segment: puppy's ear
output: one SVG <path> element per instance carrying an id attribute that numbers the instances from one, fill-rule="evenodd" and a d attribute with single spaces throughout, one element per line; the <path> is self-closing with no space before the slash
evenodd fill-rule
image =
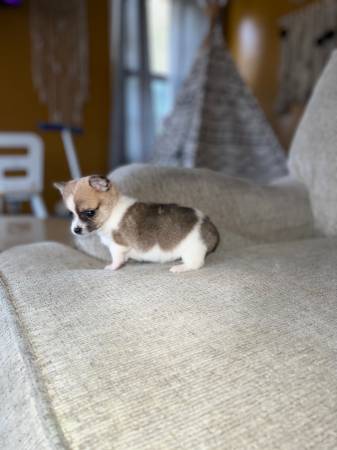
<path id="1" fill-rule="evenodd" d="M 53 186 L 60 191 L 60 192 L 62 195 L 66 184 L 66 182 L 56 182 L 52 184 L 54 185 Z"/>
<path id="2" fill-rule="evenodd" d="M 112 185 L 110 180 L 107 177 L 98 175 L 94 175 L 89 177 L 89 185 L 94 189 L 99 192 L 105 192 L 109 191 Z"/>

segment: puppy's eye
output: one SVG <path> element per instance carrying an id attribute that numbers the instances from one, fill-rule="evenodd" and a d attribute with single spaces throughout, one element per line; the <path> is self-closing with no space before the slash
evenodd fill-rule
<path id="1" fill-rule="evenodd" d="M 69 218 L 72 218 L 73 216 L 73 212 L 68 210 L 67 213 Z"/>
<path id="2" fill-rule="evenodd" d="M 91 218 L 95 216 L 96 211 L 94 210 L 86 210 L 85 212 L 84 210 L 84 215 L 89 218 Z"/>

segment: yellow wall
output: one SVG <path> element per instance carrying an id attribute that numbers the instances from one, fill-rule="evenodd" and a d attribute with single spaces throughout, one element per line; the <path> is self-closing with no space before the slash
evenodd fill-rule
<path id="1" fill-rule="evenodd" d="M 37 128 L 38 122 L 48 120 L 47 108 L 40 103 L 32 84 L 31 69 L 29 25 L 29 1 L 25 0 L 20 8 L 0 7 L 0 131 L 30 131 L 39 132 L 45 143 L 45 196 L 50 212 L 52 212 L 52 206 L 58 198 L 58 193 L 52 188 L 52 182 L 56 180 L 66 180 L 70 178 L 59 134 L 53 133 L 41 133 Z M 84 134 L 76 139 L 81 168 L 84 174 L 95 173 L 105 173 L 107 169 L 107 161 L 109 106 L 109 69 L 108 46 L 108 9 L 107 0 L 87 1 L 88 11 L 89 46 L 90 58 L 89 62 L 90 78 L 89 99 L 85 107 L 83 126 L 85 130 Z"/>
<path id="2" fill-rule="evenodd" d="M 290 116 L 281 118 L 275 113 L 275 102 L 277 97 L 278 83 L 278 72 L 280 57 L 280 43 L 278 21 L 280 17 L 313 1 L 307 0 L 300 2 L 288 0 L 230 0 L 225 19 L 226 28 L 225 32 L 229 46 L 242 76 L 254 92 L 284 147 L 288 148 L 292 136 L 301 114 L 301 108 L 294 108 Z"/>

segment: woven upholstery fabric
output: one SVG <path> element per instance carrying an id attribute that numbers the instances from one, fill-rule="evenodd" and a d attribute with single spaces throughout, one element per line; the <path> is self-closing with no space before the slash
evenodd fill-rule
<path id="1" fill-rule="evenodd" d="M 208 215 L 216 225 L 221 235 L 221 247 L 226 250 L 248 246 L 257 243 L 262 243 L 278 241 L 288 241 L 312 237 L 314 233 L 312 216 L 309 199 L 305 187 L 301 184 L 288 178 L 281 178 L 272 185 L 261 186 L 241 179 L 229 177 L 206 169 L 187 169 L 167 167 L 159 167 L 142 164 L 133 164 L 118 169 L 110 174 L 110 178 L 118 185 L 122 192 L 143 201 L 164 202 L 174 202 L 186 206 L 196 207 Z M 96 236 L 76 239 L 77 246 L 84 251 L 101 259 L 109 260 L 109 253 Z"/>
<path id="2" fill-rule="evenodd" d="M 8 450 L 51 448 L 113 450 L 284 449 L 337 449 L 337 300 L 336 293 L 337 239 L 323 239 L 263 245 L 224 253 L 220 251 L 210 256 L 205 267 L 198 271 L 177 275 L 168 272 L 168 265 L 133 263 L 114 273 L 102 270 L 102 263 L 75 250 L 55 243 L 36 244 L 13 248 L 0 255 L 2 285 L 0 300 L 0 353 L 3 357 L 0 376 L 0 448 Z"/>
<path id="3" fill-rule="evenodd" d="M 53 442 L 53 437 L 45 430 L 44 422 L 48 423 L 48 405 L 39 401 L 40 394 L 36 386 L 35 376 L 30 362 L 31 354 L 20 325 L 19 325 L 5 286 L 2 279 L 0 281 L 0 295 L 1 299 L 0 308 L 0 432 L 0 449 L 9 449 L 42 450 L 50 448 L 49 440 Z M 50 433 L 54 431 L 51 426 Z"/>
<path id="4" fill-rule="evenodd" d="M 290 150 L 289 167 L 293 176 L 306 185 L 309 192 L 316 228 L 327 235 L 337 235 L 337 127 L 336 123 L 337 109 L 337 51 L 334 51 L 326 67 L 317 84 L 297 131 Z"/>

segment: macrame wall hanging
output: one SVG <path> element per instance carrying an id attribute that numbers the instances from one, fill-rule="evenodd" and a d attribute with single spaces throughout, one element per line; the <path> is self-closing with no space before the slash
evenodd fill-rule
<path id="1" fill-rule="evenodd" d="M 332 51 L 337 45 L 337 0 L 323 0 L 311 4 L 295 12 L 281 18 L 279 23 L 280 29 L 281 43 L 280 85 L 277 103 L 277 110 L 281 113 L 287 113 L 293 105 L 304 105 L 308 99 L 316 82 L 328 59 Z"/>
<path id="2" fill-rule="evenodd" d="M 86 0 L 30 0 L 30 22 L 32 57 L 32 73 L 34 86 L 37 90 L 40 101 L 46 104 L 48 108 L 49 120 L 53 122 L 61 122 L 65 124 L 81 125 L 83 107 L 88 95 L 88 42 Z"/>

